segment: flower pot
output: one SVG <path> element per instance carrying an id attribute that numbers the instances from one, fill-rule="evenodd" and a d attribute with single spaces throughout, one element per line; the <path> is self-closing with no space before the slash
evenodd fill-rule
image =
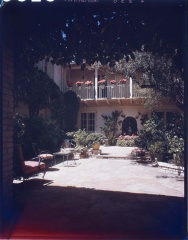
<path id="1" fill-rule="evenodd" d="M 100 144 L 99 143 L 95 143 L 93 146 L 93 150 L 99 150 L 100 146 Z"/>
<path id="2" fill-rule="evenodd" d="M 83 158 L 85 158 L 85 154 L 80 153 L 82 154 L 80 154 L 80 159 Z"/>

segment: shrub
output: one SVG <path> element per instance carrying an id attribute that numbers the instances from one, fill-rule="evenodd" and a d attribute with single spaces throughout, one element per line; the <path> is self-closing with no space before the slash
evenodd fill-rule
<path id="1" fill-rule="evenodd" d="M 81 130 L 80 128 L 78 131 L 71 132 L 67 132 L 67 136 L 72 137 L 73 137 L 73 138 L 75 142 L 77 147 L 79 146 L 86 147 L 87 145 L 87 139 L 86 141 L 88 134 L 85 130 L 86 129 Z"/>
<path id="2" fill-rule="evenodd" d="M 87 145 L 90 149 L 95 143 L 103 144 L 104 142 L 105 136 L 103 134 L 99 133 L 92 133 L 90 134 L 86 137 Z"/>
<path id="3" fill-rule="evenodd" d="M 130 136 L 128 135 L 124 136 L 120 135 L 117 139 L 117 141 L 116 146 L 129 147 L 131 147 L 136 146 L 136 142 L 135 142 L 138 137 L 139 136 Z"/>
<path id="4" fill-rule="evenodd" d="M 36 143 L 38 149 L 44 150 L 48 150 L 51 152 L 57 151 L 58 150 L 61 143 L 62 133 L 62 131 L 57 123 L 52 121 L 51 119 L 46 117 L 41 116 L 37 116 L 27 117 L 29 116 L 22 117 L 17 114 L 13 117 L 14 123 L 14 144 L 20 144 L 23 146 L 24 154 L 25 157 L 32 157 L 33 155 L 32 143 Z"/>
<path id="5" fill-rule="evenodd" d="M 112 112 L 111 116 L 107 116 L 101 115 L 104 120 L 105 120 L 104 127 L 101 127 L 101 129 L 104 133 L 106 137 L 108 140 L 109 145 L 116 145 L 116 133 L 118 129 L 118 119 L 122 112 L 117 110 L 116 110 Z"/>
<path id="6" fill-rule="evenodd" d="M 143 128 L 138 134 L 138 139 L 136 140 L 136 144 L 141 147 L 149 148 L 151 145 L 158 141 L 164 141 L 166 140 L 166 136 L 164 127 L 162 121 L 154 114 L 144 123 Z"/>

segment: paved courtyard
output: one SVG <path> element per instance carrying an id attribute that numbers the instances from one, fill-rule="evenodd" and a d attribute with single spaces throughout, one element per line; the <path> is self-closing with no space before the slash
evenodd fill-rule
<path id="1" fill-rule="evenodd" d="M 23 183 L 16 181 L 14 182 L 15 194 L 15 200 L 19 206 L 13 227 L 9 233 L 9 239 L 96 239 L 183 239 L 184 223 L 184 179 L 182 175 L 178 176 L 177 172 L 165 170 L 157 167 L 153 167 L 149 164 L 139 163 L 134 160 L 128 159 L 123 159 L 123 157 L 128 157 L 132 149 L 130 148 L 106 147 L 101 150 L 113 158 L 108 159 L 96 158 L 70 160 L 67 162 L 60 162 L 48 170 L 44 180 L 41 175 L 28 180 Z M 116 159 L 111 156 L 117 156 Z"/>

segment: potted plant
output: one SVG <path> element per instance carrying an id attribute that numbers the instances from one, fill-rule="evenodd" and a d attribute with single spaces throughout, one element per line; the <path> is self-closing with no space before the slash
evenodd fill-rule
<path id="1" fill-rule="evenodd" d="M 77 130 L 79 131 L 69 132 L 66 133 L 68 137 L 74 138 L 73 139 L 76 144 L 76 146 L 80 146 L 84 147 L 87 146 L 87 142 L 86 139 L 88 135 L 88 133 L 84 130 L 86 129 L 80 130 L 82 129 Z"/>
<path id="2" fill-rule="evenodd" d="M 93 82 L 91 81 L 86 81 L 85 84 L 88 88 L 89 87 L 93 85 Z"/>
<path id="3" fill-rule="evenodd" d="M 80 153 L 80 158 L 84 158 L 88 157 L 88 148 L 87 147 L 79 146 L 77 148 L 76 146 L 76 151 Z"/>
<path id="4" fill-rule="evenodd" d="M 174 161 L 176 165 L 181 165 L 181 166 L 183 165 L 184 153 L 184 139 L 180 137 L 176 136 L 172 136 L 174 137 L 168 138 L 169 145 L 170 147 L 168 152 L 173 154 Z"/>
<path id="5" fill-rule="evenodd" d="M 100 145 L 104 143 L 105 136 L 103 134 L 99 133 L 92 133 L 88 135 L 86 139 L 87 143 L 87 145 L 90 149 L 92 146 L 93 150 L 99 150 L 100 146 Z"/>
<path id="6" fill-rule="evenodd" d="M 126 84 L 127 80 L 126 79 L 122 79 L 118 81 L 120 82 L 118 83 L 122 84 Z"/>
<path id="7" fill-rule="evenodd" d="M 132 150 L 131 155 L 133 157 L 140 157 L 145 156 L 145 149 L 140 148 L 136 148 Z"/>
<path id="8" fill-rule="evenodd" d="M 67 132 L 67 136 L 72 137 L 74 141 L 76 144 L 76 151 L 80 153 L 80 158 L 84 158 L 88 156 L 88 154 L 87 139 L 88 133 L 84 130 L 86 129 L 82 130 L 80 129 L 77 131 L 71 132 Z"/>
<path id="9" fill-rule="evenodd" d="M 103 89 L 105 87 L 106 81 L 107 80 L 103 79 L 99 81 L 98 82 L 98 86 L 101 86 Z"/>
<path id="10" fill-rule="evenodd" d="M 150 146 L 149 151 L 153 156 L 157 158 L 158 161 L 163 161 L 166 154 L 167 154 L 168 150 L 168 145 L 166 141 L 158 141 L 156 142 Z"/>
<path id="11" fill-rule="evenodd" d="M 110 80 L 110 83 L 114 85 L 115 83 L 116 85 L 116 80 Z"/>
<path id="12" fill-rule="evenodd" d="M 80 86 L 85 82 L 81 81 L 78 81 L 74 84 L 78 87 L 82 87 Z"/>
<path id="13" fill-rule="evenodd" d="M 116 85 L 116 80 L 110 80 L 111 88 L 114 88 L 115 83 Z"/>

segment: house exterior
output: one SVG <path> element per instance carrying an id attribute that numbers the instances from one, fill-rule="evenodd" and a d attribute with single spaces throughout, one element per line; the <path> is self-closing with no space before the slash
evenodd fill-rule
<path id="1" fill-rule="evenodd" d="M 151 111 L 144 107 L 144 97 L 146 97 L 148 89 L 142 89 L 133 82 L 131 78 L 127 79 L 125 84 L 120 83 L 124 76 L 118 73 L 110 72 L 108 68 L 97 63 L 96 63 L 91 66 L 86 66 L 84 70 L 81 70 L 81 67 L 73 63 L 70 68 L 51 64 L 51 62 L 44 60 L 38 63 L 38 68 L 46 72 L 57 84 L 62 92 L 65 92 L 70 90 L 75 91 L 80 98 L 80 108 L 78 118 L 77 128 L 84 129 L 89 132 L 101 132 L 100 127 L 104 126 L 104 120 L 101 115 L 110 116 L 113 110 L 122 111 L 123 115 L 120 119 L 121 123 L 118 128 L 118 134 L 125 133 L 130 126 L 126 125 L 137 125 L 137 130 L 143 128 L 139 117 L 143 114 L 147 114 Z M 156 111 L 162 117 L 166 123 L 170 118 L 172 112 L 177 112 L 178 110 L 174 103 L 165 97 L 163 103 Z M 86 85 L 86 83 L 91 83 L 90 85 Z M 132 130 L 132 134 L 136 132 Z M 106 82 L 101 85 L 101 83 Z"/>

